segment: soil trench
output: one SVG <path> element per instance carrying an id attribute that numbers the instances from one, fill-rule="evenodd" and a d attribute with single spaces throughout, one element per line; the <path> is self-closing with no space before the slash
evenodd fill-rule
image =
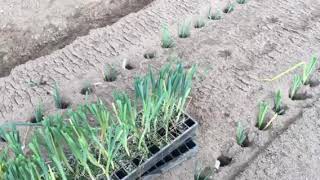
<path id="1" fill-rule="evenodd" d="M 151 3 L 154 0 L 91 0 L 83 2 L 79 0 L 28 0 L 21 2 L 17 0 L 13 0 L 9 2 L 6 1 L 0 2 L 0 78 L 9 75 L 12 69 L 16 66 L 45 55 L 47 55 L 56 50 L 60 49 L 73 42 L 77 37 L 87 35 L 90 30 L 110 25 L 117 21 L 121 18 L 131 13 L 136 12 Z"/>

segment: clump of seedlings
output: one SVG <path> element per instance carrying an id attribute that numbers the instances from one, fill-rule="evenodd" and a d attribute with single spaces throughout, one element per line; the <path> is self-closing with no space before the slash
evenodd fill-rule
<path id="1" fill-rule="evenodd" d="M 247 3 L 247 0 L 237 0 L 238 5 L 239 4 L 243 4 Z"/>
<path id="2" fill-rule="evenodd" d="M 244 128 L 242 124 L 240 123 L 242 122 L 238 122 L 237 124 L 236 133 L 236 140 L 237 144 L 243 147 L 247 147 L 248 146 L 247 137 L 247 133 L 246 133 Z"/>
<path id="3" fill-rule="evenodd" d="M 194 28 L 198 28 L 196 29 L 204 27 L 206 22 L 205 23 L 205 19 L 203 17 L 199 16 L 194 20 Z"/>
<path id="4" fill-rule="evenodd" d="M 218 10 L 214 12 L 210 6 L 207 17 L 209 18 L 207 19 L 214 20 L 218 20 L 222 19 L 222 14 L 221 10 Z"/>
<path id="5" fill-rule="evenodd" d="M 35 109 L 34 114 L 34 118 L 31 119 L 31 123 L 38 123 L 42 121 L 44 117 L 44 109 L 42 104 L 38 104 Z"/>
<path id="6" fill-rule="evenodd" d="M 60 89 L 59 88 L 57 84 L 58 83 L 55 83 L 53 93 L 54 103 L 55 101 L 55 107 L 59 109 L 64 109 L 68 107 L 69 105 L 68 103 L 64 101 L 61 95 Z"/>
<path id="7" fill-rule="evenodd" d="M 186 38 L 190 36 L 191 32 L 191 25 L 190 21 L 185 20 L 185 21 L 178 25 L 178 37 L 181 38 Z"/>
<path id="8" fill-rule="evenodd" d="M 162 29 L 161 47 L 164 48 L 170 48 L 174 47 L 175 43 L 174 45 L 174 41 L 167 26 L 164 26 Z"/>
<path id="9" fill-rule="evenodd" d="M 274 102 L 274 109 L 273 107 L 275 114 L 276 112 L 279 116 L 280 115 L 284 114 L 285 109 L 284 108 L 282 105 L 282 94 L 280 90 L 279 90 L 275 93 Z"/>
<path id="10" fill-rule="evenodd" d="M 316 68 L 317 62 L 317 58 L 315 57 L 313 57 L 309 63 L 304 65 L 302 77 L 302 84 L 305 85 L 309 84 L 310 83 L 309 80 L 310 82 L 310 77 Z"/>
<path id="11" fill-rule="evenodd" d="M 266 117 L 268 110 L 269 107 L 267 103 L 263 101 L 259 104 L 259 110 L 257 122 L 257 126 L 259 130 L 263 130 L 267 123 L 266 122 Z"/>
<path id="12" fill-rule="evenodd" d="M 235 6 L 234 3 L 229 3 L 225 8 L 223 11 L 225 13 L 232 13 L 230 12 L 234 11 Z"/>
<path id="13" fill-rule="evenodd" d="M 66 114 L 45 117 L 38 124 L 27 145 L 31 152 L 25 153 L 20 138 L 19 133 L 14 126 L 8 131 L 0 128 L 0 136 L 5 138 L 8 144 L 5 148 L 0 150 L 0 179 L 27 179 L 33 180 L 44 179 L 48 180 L 59 179 L 65 180 L 72 179 L 113 179 L 113 176 L 124 177 L 133 170 L 134 166 L 129 166 L 125 164 L 136 163 L 136 167 L 146 161 L 155 153 L 174 140 L 173 133 L 179 125 L 185 121 L 183 114 L 188 97 L 191 90 L 191 86 L 195 71 L 195 67 L 186 70 L 179 64 L 175 67 L 169 65 L 162 68 L 159 73 L 154 73 L 151 69 L 145 77 L 137 77 L 134 84 L 135 90 L 135 101 L 131 100 L 126 92 L 115 92 L 113 106 L 109 108 L 100 100 L 95 103 L 82 105 L 73 110 L 69 108 Z M 56 85 L 54 96 L 58 99 L 62 99 Z M 163 135 L 158 134 L 159 130 L 164 130 Z M 39 119 L 42 113 L 38 110 Z"/>
<path id="14" fill-rule="evenodd" d="M 290 89 L 289 98 L 292 98 L 290 99 L 294 100 L 296 99 L 295 95 L 296 96 L 303 83 L 302 80 L 301 76 L 299 75 L 295 75 L 293 79 L 292 84 Z"/>
<path id="15" fill-rule="evenodd" d="M 114 67 L 115 66 L 110 65 L 106 65 L 104 69 L 104 79 L 105 81 L 110 82 L 115 81 L 117 78 L 118 73 Z"/>

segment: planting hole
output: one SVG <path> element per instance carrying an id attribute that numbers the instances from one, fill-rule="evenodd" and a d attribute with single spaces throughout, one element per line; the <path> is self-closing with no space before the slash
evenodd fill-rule
<path id="1" fill-rule="evenodd" d="M 258 123 L 256 123 L 255 127 L 259 129 L 260 130 L 267 130 L 265 129 L 264 129 L 268 122 L 264 122 L 261 126 L 261 127 L 260 129 Z"/>
<path id="2" fill-rule="evenodd" d="M 192 127 L 195 123 L 192 119 L 189 119 L 185 121 L 185 123 L 188 127 Z"/>
<path id="3" fill-rule="evenodd" d="M 155 154 L 160 151 L 159 147 L 155 146 L 157 145 L 152 145 L 152 146 L 148 148 L 151 153 L 154 154 Z"/>
<path id="4" fill-rule="evenodd" d="M 308 99 L 312 98 L 312 95 L 308 95 L 307 93 L 298 93 L 296 94 L 292 97 L 291 98 L 289 94 L 289 98 L 294 101 L 299 101 Z"/>
<path id="5" fill-rule="evenodd" d="M 93 93 L 93 88 L 91 86 L 87 86 L 83 88 L 82 88 L 80 92 L 82 95 L 87 95 L 88 93 L 88 95 Z"/>
<path id="6" fill-rule="evenodd" d="M 144 58 L 147 59 L 151 59 L 155 58 L 156 54 L 156 51 L 148 50 L 150 51 L 146 51 L 144 55 Z"/>
<path id="7" fill-rule="evenodd" d="M 125 67 L 125 69 L 130 70 L 134 69 L 134 68 L 131 64 L 127 64 Z"/>
<path id="8" fill-rule="evenodd" d="M 68 102 L 62 100 L 61 105 L 59 109 L 67 109 L 71 104 Z"/>
<path id="9" fill-rule="evenodd" d="M 223 11 L 225 13 L 231 13 L 234 9 L 234 5 L 233 4 L 229 4 Z"/>
<path id="10" fill-rule="evenodd" d="M 123 168 L 122 168 L 116 172 L 116 176 L 120 179 L 124 178 L 127 174 Z"/>
<path id="11" fill-rule="evenodd" d="M 230 164 L 232 160 L 232 158 L 227 156 L 222 155 L 220 156 L 219 156 L 217 160 L 220 161 L 220 166 L 222 167 L 226 166 Z"/>
<path id="12" fill-rule="evenodd" d="M 181 154 L 177 149 L 173 151 L 172 154 L 173 157 L 177 157 Z"/>
<path id="13" fill-rule="evenodd" d="M 249 147 L 251 145 L 251 141 L 250 143 L 249 139 L 247 135 L 246 138 L 243 142 L 241 146 L 242 147 Z"/>
<path id="14" fill-rule="evenodd" d="M 37 120 L 37 119 L 34 115 L 30 120 L 31 123 L 37 123 L 42 121 L 44 116 L 41 117 L 40 120 Z"/>
<path id="15" fill-rule="evenodd" d="M 124 59 L 123 62 L 122 67 L 127 70 L 133 70 L 134 68 L 133 64 L 129 63 L 127 59 Z"/>
<path id="16" fill-rule="evenodd" d="M 172 160 L 174 158 L 170 155 L 168 155 L 164 158 L 165 162 L 168 162 Z"/>
<path id="17" fill-rule="evenodd" d="M 313 80 L 309 82 L 309 85 L 311 88 L 316 87 L 320 85 L 320 81 L 318 80 Z"/>

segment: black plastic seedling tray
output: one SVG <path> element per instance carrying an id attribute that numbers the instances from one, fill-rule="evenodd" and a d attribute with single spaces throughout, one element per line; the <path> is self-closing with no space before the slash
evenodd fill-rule
<path id="1" fill-rule="evenodd" d="M 196 143 L 192 138 L 188 139 L 180 146 L 171 153 L 158 162 L 157 162 L 155 166 L 151 167 L 148 171 L 143 174 L 142 177 L 137 179 L 138 180 L 148 180 L 152 179 L 156 176 L 157 176 L 161 173 L 165 172 L 171 169 L 180 164 L 184 161 L 192 157 L 197 153 L 198 147 Z"/>
<path id="2" fill-rule="evenodd" d="M 172 140 L 172 141 L 161 149 L 154 145 L 149 146 L 149 149 L 153 155 L 146 160 L 146 161 L 141 164 L 137 163 L 134 159 L 130 165 L 136 167 L 131 172 L 127 172 L 125 167 L 118 170 L 111 176 L 113 180 L 133 180 L 139 178 L 144 174 L 149 171 L 156 170 L 150 168 L 164 165 L 165 161 L 161 162 L 164 158 L 171 154 L 178 157 L 179 153 L 177 150 L 180 146 L 184 144 L 187 140 L 195 136 L 198 125 L 197 121 L 191 118 L 189 115 L 185 114 L 184 116 L 184 120 L 170 129 L 169 134 Z M 161 136 L 162 133 L 160 128 L 158 132 Z"/>

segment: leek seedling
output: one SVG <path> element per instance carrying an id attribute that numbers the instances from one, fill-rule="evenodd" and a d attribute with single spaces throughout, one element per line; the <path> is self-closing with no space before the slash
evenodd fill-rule
<path id="1" fill-rule="evenodd" d="M 126 93 L 122 92 L 116 92 L 118 93 L 114 93 L 115 101 L 116 105 L 112 104 L 114 111 L 115 114 L 119 124 L 122 128 L 123 134 L 120 141 L 125 149 L 128 155 L 130 155 L 129 149 L 128 146 L 128 137 L 130 133 L 133 133 L 130 131 L 136 132 L 137 127 L 136 126 L 136 118 L 137 114 L 136 109 L 132 104 L 129 97 Z"/>
<path id="2" fill-rule="evenodd" d="M 179 24 L 178 29 L 178 36 L 181 38 L 186 38 L 190 36 L 191 32 L 190 33 L 191 29 L 191 23 L 188 21 L 184 21 L 183 23 Z"/>
<path id="3" fill-rule="evenodd" d="M 238 5 L 239 4 L 243 4 L 247 3 L 247 0 L 237 0 Z"/>
<path id="4" fill-rule="evenodd" d="M 61 109 L 62 109 L 62 99 L 60 91 L 58 86 L 56 82 L 55 84 L 53 94 L 54 101 L 55 103 L 55 107 Z"/>
<path id="5" fill-rule="evenodd" d="M 306 85 L 307 84 L 309 80 L 311 75 L 315 69 L 317 64 L 317 58 L 315 57 L 313 57 L 309 63 L 304 65 L 303 73 L 302 78 L 302 84 Z"/>
<path id="6" fill-rule="evenodd" d="M 162 28 L 162 32 L 161 47 L 164 48 L 169 48 L 174 47 L 174 41 L 170 34 L 169 30 L 167 26 L 165 26 Z"/>
<path id="7" fill-rule="evenodd" d="M 205 26 L 205 21 L 203 17 L 199 16 L 199 18 L 198 16 L 194 22 L 194 28 L 201 28 Z"/>
<path id="8" fill-rule="evenodd" d="M 274 110 L 277 114 L 281 113 L 282 109 L 281 110 L 282 99 L 282 95 L 280 90 L 278 90 L 275 95 L 274 100 Z"/>
<path id="9" fill-rule="evenodd" d="M 226 8 L 225 8 L 223 12 L 226 13 L 230 13 L 234 10 L 235 6 L 233 3 L 229 3 Z"/>
<path id="10" fill-rule="evenodd" d="M 266 124 L 265 122 L 266 118 L 266 115 L 268 111 L 268 104 L 266 102 L 262 101 L 259 105 L 259 109 L 258 120 L 257 125 L 260 130 L 262 130 Z"/>
<path id="11" fill-rule="evenodd" d="M 238 145 L 243 146 L 244 146 L 244 143 L 247 137 L 247 135 L 244 128 L 240 122 L 237 123 L 236 134 L 236 140 Z"/>
<path id="12" fill-rule="evenodd" d="M 302 79 L 300 75 L 295 75 L 293 79 L 292 85 L 290 89 L 290 93 L 289 97 L 293 100 L 296 94 L 302 85 Z"/>
<path id="13" fill-rule="evenodd" d="M 213 12 L 211 7 L 210 6 L 208 13 L 208 19 L 213 20 L 218 20 L 222 19 L 222 14 L 220 10 L 218 10 L 215 12 Z"/>
<path id="14" fill-rule="evenodd" d="M 116 80 L 117 76 L 117 72 L 115 68 L 111 65 L 106 65 L 104 71 L 104 80 L 108 82 L 111 82 Z"/>
<path id="15" fill-rule="evenodd" d="M 41 104 L 37 105 L 37 106 L 34 112 L 34 116 L 35 116 L 34 120 L 30 121 L 33 123 L 37 123 L 42 121 L 44 116 L 44 111 L 43 106 L 44 105 Z"/>

